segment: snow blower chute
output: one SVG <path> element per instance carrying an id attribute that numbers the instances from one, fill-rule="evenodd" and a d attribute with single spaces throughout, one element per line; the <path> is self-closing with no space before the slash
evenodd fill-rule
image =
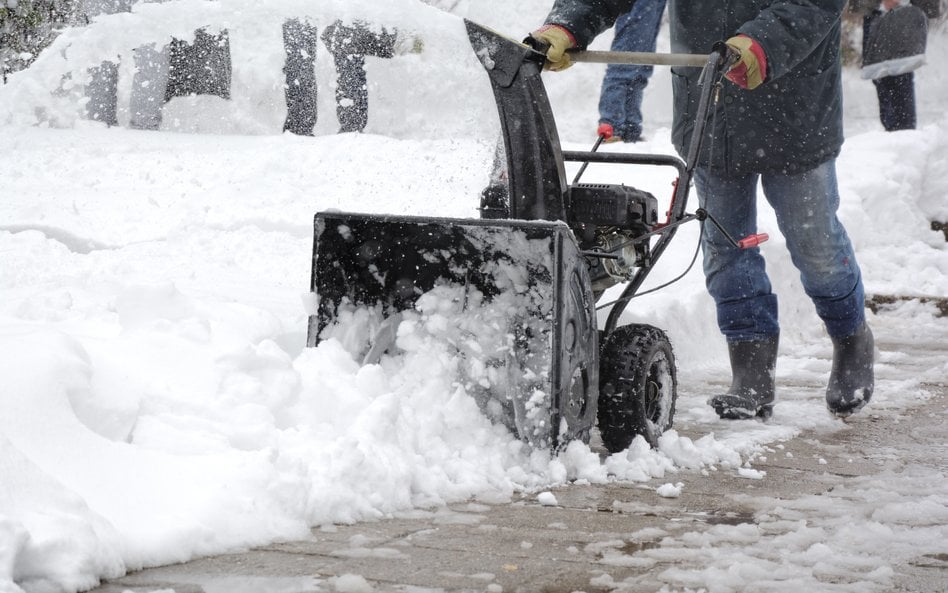
<path id="1" fill-rule="evenodd" d="M 504 143 L 504 182 L 483 191 L 480 220 L 326 212 L 316 214 L 311 288 L 318 298 L 318 310 L 309 321 L 308 346 L 316 346 L 356 310 L 371 311 L 368 336 L 354 354 L 369 364 L 396 348 L 396 330 L 404 315 L 415 315 L 426 308 L 426 296 L 438 291 L 453 304 L 452 319 L 468 319 L 461 331 L 468 339 L 455 345 L 459 355 L 458 379 L 490 418 L 504 423 L 532 447 L 555 449 L 576 438 L 587 442 L 597 422 L 603 443 L 611 451 L 623 450 L 638 433 L 653 443 L 671 424 L 677 387 L 674 355 L 665 333 L 649 325 L 618 326 L 619 317 L 681 224 L 706 217 L 705 213 L 685 214 L 689 185 L 705 118 L 698 120 L 688 164 L 675 156 L 561 151 L 552 111 L 540 76 L 545 54 L 466 20 L 471 45 L 487 72 L 498 108 Z M 666 220 L 659 221 L 658 201 L 648 193 L 623 185 L 567 183 L 564 161 L 671 166 L 678 170 L 678 182 Z M 712 88 L 720 79 L 725 52 L 696 57 L 704 69 L 700 113 L 708 113 Z M 601 331 L 597 327 L 596 300 L 606 288 L 619 283 L 626 285 Z M 596 61 L 593 52 L 584 52 L 577 60 Z M 693 55 L 679 65 L 696 66 Z"/>

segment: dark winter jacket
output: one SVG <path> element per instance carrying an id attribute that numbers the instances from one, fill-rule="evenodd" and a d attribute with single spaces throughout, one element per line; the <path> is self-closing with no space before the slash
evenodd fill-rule
<path id="1" fill-rule="evenodd" d="M 799 173 L 837 157 L 843 142 L 840 46 L 841 16 L 848 0 L 720 0 L 712 3 L 698 0 L 668 0 L 672 53 L 710 54 L 714 43 L 742 33 L 758 41 L 767 56 L 767 77 L 763 85 L 749 92 L 727 81 L 723 87 L 714 129 L 710 125 L 702 147 L 701 164 L 710 164 L 719 174 L 740 175 L 751 173 Z M 584 47 L 632 6 L 634 0 L 557 0 L 546 22 L 563 26 L 574 35 L 580 47 Z M 673 68 L 674 116 L 672 139 L 680 154 L 686 155 L 696 116 L 699 68 Z"/>

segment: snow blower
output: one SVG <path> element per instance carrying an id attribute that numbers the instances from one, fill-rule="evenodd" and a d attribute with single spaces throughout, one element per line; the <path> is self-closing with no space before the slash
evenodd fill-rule
<path id="1" fill-rule="evenodd" d="M 720 83 L 727 55 L 723 48 L 706 56 L 649 54 L 631 56 L 638 62 L 703 67 L 699 114 L 687 163 L 676 156 L 595 152 L 561 150 L 551 107 L 541 77 L 545 51 L 507 38 L 470 21 L 465 21 L 471 45 L 488 74 L 500 117 L 504 148 L 497 183 L 482 193 L 480 219 L 463 219 L 328 212 L 316 213 L 311 288 L 319 304 L 309 321 L 308 346 L 315 346 L 358 310 L 372 312 L 357 355 L 370 364 L 398 348 L 398 327 L 405 315 L 424 310 L 432 292 L 452 302 L 451 319 L 463 326 L 451 346 L 458 353 L 458 381 L 485 412 L 534 447 L 556 450 L 575 439 L 587 442 L 597 424 L 603 444 L 611 452 L 623 450 L 640 434 L 654 446 L 660 434 L 671 426 L 677 394 L 676 364 L 669 340 L 663 330 L 644 324 L 619 325 L 620 316 L 668 245 L 680 224 L 709 218 L 706 212 L 685 213 L 689 188 L 715 85 Z M 564 163 L 569 162 L 667 166 L 676 169 L 678 178 L 666 220 L 660 220 L 658 200 L 649 193 L 623 185 L 568 183 Z M 602 329 L 597 328 L 596 302 L 603 291 L 618 284 L 625 284 Z M 610 52 L 576 52 L 575 61 L 615 61 L 624 57 L 597 55 Z"/>

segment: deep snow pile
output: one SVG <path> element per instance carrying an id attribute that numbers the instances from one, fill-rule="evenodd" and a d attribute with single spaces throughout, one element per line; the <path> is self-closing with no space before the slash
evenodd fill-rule
<path id="1" fill-rule="evenodd" d="M 486 77 L 468 48 L 460 19 L 413 0 L 359 2 L 283 2 L 271 12 L 251 2 L 182 2 L 141 5 L 134 13 L 101 18 L 88 28 L 67 32 L 31 68 L 0 89 L 0 377 L 0 591 L 86 588 L 125 571 L 282 539 L 306 537 L 312 525 L 363 520 L 469 498 L 503 502 L 516 490 L 534 491 L 572 479 L 645 481 L 686 468 L 742 469 L 765 444 L 793 437 L 802 428 L 838 429 L 818 397 L 829 366 L 830 346 L 786 256 L 773 216 L 762 207 L 761 228 L 773 237 L 764 247 L 784 318 L 776 414 L 771 424 L 718 422 L 703 401 L 727 376 L 724 350 L 698 270 L 672 288 L 636 300 L 627 317 L 667 329 L 679 359 L 681 390 L 677 423 L 699 437 L 667 433 L 658 452 L 640 442 L 607 459 L 577 443 L 556 458 L 529 449 L 486 419 L 469 393 L 452 381 L 453 355 L 400 328 L 405 354 L 399 364 L 359 365 L 337 339 L 305 350 L 313 213 L 322 208 L 471 217 L 489 173 L 497 125 Z M 929 229 L 929 220 L 948 220 L 948 121 L 937 106 L 946 93 L 948 42 L 932 35 L 929 64 L 918 73 L 921 129 L 886 135 L 875 122 L 873 89 L 854 72 L 846 72 L 847 142 L 839 162 L 843 219 L 855 243 L 870 294 L 944 297 L 948 292 L 948 262 L 943 235 Z M 341 16 L 394 24 L 425 39 L 424 52 L 368 63 L 372 110 L 366 135 L 336 135 L 330 92 L 322 92 L 316 138 L 282 135 L 280 16 L 308 11 L 320 22 Z M 65 73 L 79 86 L 86 66 L 144 43 L 186 36 L 207 23 L 228 28 L 235 53 L 233 100 L 177 99 L 166 107 L 165 130 L 219 133 L 151 133 L 99 126 L 79 119 L 78 87 L 56 92 Z M 584 65 L 547 80 L 567 148 L 588 148 L 595 125 L 595 100 L 602 68 Z M 897 410 L 925 401 L 923 384 L 948 376 L 948 360 L 925 360 L 914 374 L 897 371 L 898 352 L 884 352 L 879 359 L 877 393 L 870 409 Z M 921 343 L 944 341 L 948 330 L 932 305 L 914 301 L 869 318 L 878 336 Z M 547 2 L 533 0 L 514 9 L 501 2 L 461 3 L 459 13 L 516 36 L 541 22 Z M 648 143 L 612 149 L 670 153 L 667 75 L 658 71 L 647 93 Z M 584 180 L 633 184 L 665 198 L 671 180 L 667 171 L 591 167 Z M 677 237 L 652 283 L 678 276 L 692 258 L 698 228 L 686 226 Z M 918 523 L 917 548 L 935 548 L 946 535 L 943 527 Z M 876 551 L 909 538 L 902 531 L 875 529 Z M 931 502 L 945 504 L 945 476 L 928 476 Z M 316 74 L 331 88 L 331 60 L 319 55 Z M 864 519 L 884 524 L 894 505 Z M 719 582 L 711 572 L 681 586 Z"/>

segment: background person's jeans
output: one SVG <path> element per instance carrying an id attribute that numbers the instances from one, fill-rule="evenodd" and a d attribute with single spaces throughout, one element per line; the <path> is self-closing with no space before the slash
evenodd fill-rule
<path id="1" fill-rule="evenodd" d="M 617 137 L 628 141 L 635 141 L 641 136 L 643 119 L 641 111 L 644 89 L 653 70 L 652 66 L 610 64 L 607 68 L 601 90 L 599 106 L 600 122 L 611 124 Z M 638 0 L 630 11 L 617 18 L 614 28 L 615 34 L 611 47 L 612 51 L 654 52 L 656 48 L 656 39 L 667 0 Z"/>
<path id="2" fill-rule="evenodd" d="M 695 182 L 700 205 L 716 218 L 735 240 L 757 232 L 757 186 L 760 179 L 765 197 L 775 211 L 779 228 L 785 238 L 792 261 L 799 271 L 804 290 L 813 302 L 830 335 L 835 338 L 850 336 L 864 323 L 864 291 L 860 272 L 849 237 L 836 215 L 839 203 L 834 159 L 807 172 L 793 175 L 750 175 L 730 178 L 717 176 L 701 166 L 695 171 Z M 719 328 L 729 341 L 758 341 L 779 333 L 777 302 L 765 269 L 764 260 L 758 248 L 742 250 L 731 245 L 713 224 L 705 222 L 702 237 L 706 286 L 716 304 Z"/>

